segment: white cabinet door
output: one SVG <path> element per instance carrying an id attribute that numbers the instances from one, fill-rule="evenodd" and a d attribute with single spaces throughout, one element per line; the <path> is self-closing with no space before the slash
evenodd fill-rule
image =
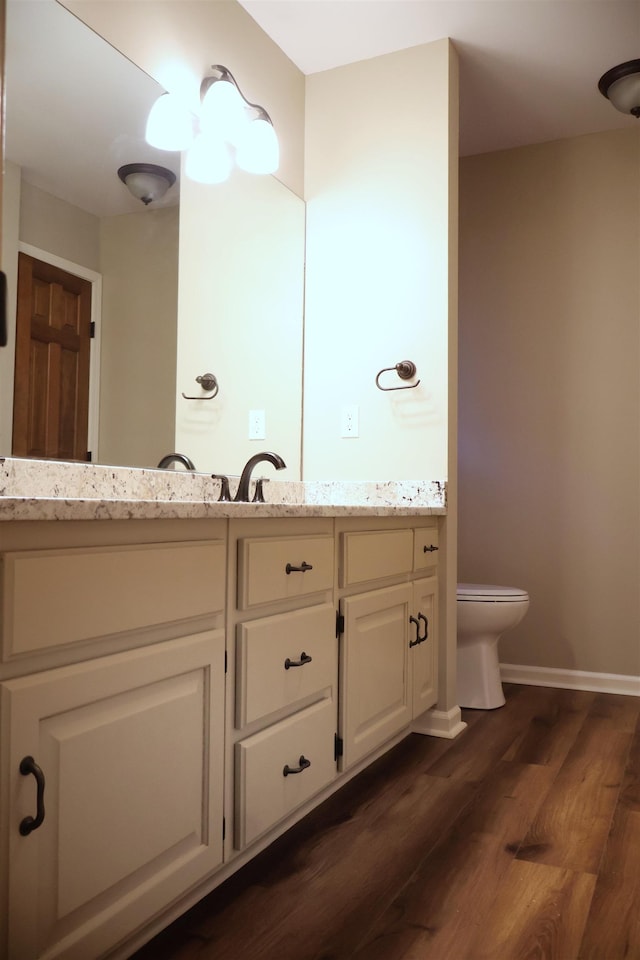
<path id="1" fill-rule="evenodd" d="M 7 954 L 9 960 L 97 957 L 165 907 L 222 862 L 224 678 L 224 632 L 217 630 L 0 683 L 3 724 L 3 778 L 7 777 L 9 805 Z M 44 774 L 44 822 L 27 836 L 20 834 L 23 818 L 36 813 L 36 776 L 19 772 L 22 759 L 31 756 Z"/>
<path id="2" fill-rule="evenodd" d="M 437 699 L 437 577 L 428 577 L 414 582 L 413 587 L 412 618 L 410 634 L 411 640 L 410 660 L 412 699 L 412 715 L 416 717 L 434 705 Z"/>
<path id="3" fill-rule="evenodd" d="M 413 593 L 411 584 L 400 584 L 343 599 L 344 631 L 342 642 L 340 677 L 340 726 L 343 742 L 342 770 L 347 768 L 410 724 L 412 709 L 408 678 L 409 666 L 409 619 Z"/>

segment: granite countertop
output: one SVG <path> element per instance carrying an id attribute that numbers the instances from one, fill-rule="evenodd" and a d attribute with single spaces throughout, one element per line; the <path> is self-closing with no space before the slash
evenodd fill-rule
<path id="1" fill-rule="evenodd" d="M 294 481 L 269 480 L 264 485 L 266 503 L 219 502 L 220 482 L 207 474 L 182 471 L 118 467 L 0 457 L 0 521 L 29 520 L 75 520 L 166 519 L 368 516 L 422 516 L 446 514 L 446 482 L 440 481 Z M 231 478 L 232 494 L 238 478 Z"/>

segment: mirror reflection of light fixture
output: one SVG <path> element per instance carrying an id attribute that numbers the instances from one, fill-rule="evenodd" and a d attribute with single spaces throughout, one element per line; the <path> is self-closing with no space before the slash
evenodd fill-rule
<path id="1" fill-rule="evenodd" d="M 146 205 L 163 197 L 176 180 L 176 175 L 170 170 L 164 167 L 148 163 L 132 163 L 120 167 L 117 172 L 120 179 L 127 187 L 133 196 L 140 200 Z"/>
<path id="2" fill-rule="evenodd" d="M 182 100 L 174 94 L 164 93 L 155 101 L 148 116 L 145 133 L 145 139 L 152 146 L 158 149 L 168 151 L 180 151 L 188 148 L 193 141 L 194 137 L 195 117 L 185 106 Z"/>
<path id="3" fill-rule="evenodd" d="M 603 74 L 598 83 L 598 87 L 603 96 L 609 99 L 615 108 L 621 112 L 640 118 L 640 59 L 635 59 L 615 66 Z"/>
<path id="4" fill-rule="evenodd" d="M 230 71 L 225 66 L 215 65 L 210 68 L 215 73 L 202 81 L 200 90 L 201 106 L 197 117 L 171 94 L 165 93 L 153 105 L 147 124 L 146 140 L 152 145 L 167 150 L 187 150 L 185 173 L 191 179 L 205 183 L 220 183 L 231 174 L 234 159 L 237 166 L 253 174 L 272 174 L 279 167 L 279 144 L 271 119 L 265 108 L 247 101 Z"/>

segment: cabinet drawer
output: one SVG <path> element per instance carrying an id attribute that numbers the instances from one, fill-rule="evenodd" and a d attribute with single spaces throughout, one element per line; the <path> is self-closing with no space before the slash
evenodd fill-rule
<path id="1" fill-rule="evenodd" d="M 406 529 L 343 534 L 342 551 L 341 586 L 345 586 L 407 573 L 413 571 L 413 558 L 414 548 L 412 529 Z"/>
<path id="2" fill-rule="evenodd" d="M 236 703 L 236 726 L 241 727 L 328 687 L 335 687 L 337 680 L 337 641 L 335 635 L 335 608 L 329 603 L 297 611 L 261 619 L 238 625 L 236 650 L 237 678 Z"/>
<path id="3" fill-rule="evenodd" d="M 326 698 L 263 731 L 236 744 L 236 794 L 235 845 L 239 850 L 250 843 L 310 798 L 335 777 L 334 738 L 336 730 L 336 706 L 333 699 Z M 298 773 L 285 774 L 286 767 L 298 769 L 302 757 L 310 764 Z"/>
<path id="4" fill-rule="evenodd" d="M 263 538 L 244 538 L 238 542 L 238 606 L 243 609 L 270 602 L 304 596 L 333 588 L 333 538 L 329 536 L 315 537 Z"/>
<path id="5" fill-rule="evenodd" d="M 63 645 L 68 645 L 109 635 L 215 613 L 224 609 L 225 593 L 225 544 L 221 541 L 174 543 L 129 546 L 52 549 L 37 551 L 6 552 L 2 556 L 3 654 L 5 659 Z"/>
<path id="6" fill-rule="evenodd" d="M 437 566 L 439 555 L 439 550 L 438 527 L 435 525 L 429 527 L 414 529 L 414 570 L 420 570 Z"/>

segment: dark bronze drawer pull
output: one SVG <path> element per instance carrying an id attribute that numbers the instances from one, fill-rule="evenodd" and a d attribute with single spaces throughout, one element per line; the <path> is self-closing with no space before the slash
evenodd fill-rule
<path id="1" fill-rule="evenodd" d="M 41 826 L 44 820 L 45 815 L 44 800 L 45 778 L 42 770 L 31 756 L 27 756 L 22 759 L 19 767 L 20 773 L 24 776 L 33 775 L 36 780 L 37 787 L 36 810 L 36 817 L 28 816 L 23 818 L 19 826 L 19 831 L 21 835 L 26 836 Z"/>
<path id="2" fill-rule="evenodd" d="M 419 637 L 419 642 L 423 642 L 428 639 L 428 626 L 429 628 L 428 620 L 423 614 L 419 612 L 418 615 L 418 619 L 424 621 L 424 635 Z"/>
<path id="3" fill-rule="evenodd" d="M 288 670 L 293 667 L 298 667 L 308 663 L 312 662 L 312 657 L 308 655 L 303 651 L 300 656 L 299 660 L 295 661 L 288 658 L 284 661 L 284 668 Z"/>
<path id="4" fill-rule="evenodd" d="M 409 647 L 411 648 L 417 645 L 421 642 L 420 631 L 420 625 L 418 620 L 415 617 L 411 616 L 409 618 L 410 622 L 414 624 L 416 628 L 416 639 L 409 642 Z"/>
<path id="5" fill-rule="evenodd" d="M 439 550 L 439 547 L 432 544 L 428 545 L 430 546 L 424 546 L 423 548 L 423 552 L 433 552 Z"/>
<path id="6" fill-rule="evenodd" d="M 288 562 L 285 568 L 285 571 L 287 575 L 291 574 L 293 572 L 306 572 L 313 569 L 313 566 L 303 561 L 300 566 L 296 566 L 289 563 Z"/>
<path id="7" fill-rule="evenodd" d="M 296 768 L 285 765 L 283 769 L 283 776 L 286 777 L 291 774 L 299 774 L 304 770 L 311 766 L 311 761 L 301 755 L 299 759 L 299 766 Z"/>

